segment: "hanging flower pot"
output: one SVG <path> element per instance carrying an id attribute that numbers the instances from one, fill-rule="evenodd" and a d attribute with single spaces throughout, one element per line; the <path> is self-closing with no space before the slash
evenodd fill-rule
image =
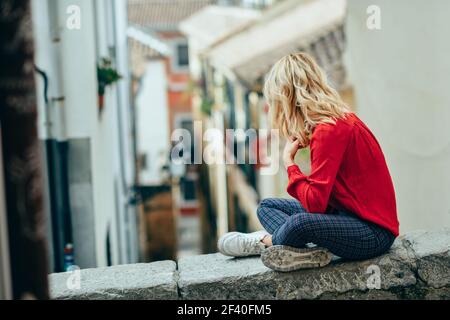
<path id="1" fill-rule="evenodd" d="M 117 70 L 113 68 L 111 60 L 103 57 L 97 67 L 98 87 L 98 97 L 99 95 L 98 103 L 100 111 L 102 111 L 104 106 L 104 97 L 107 86 L 110 86 L 121 79 L 122 77 L 117 71 Z"/>
<path id="2" fill-rule="evenodd" d="M 100 111 L 103 109 L 104 105 L 104 95 L 100 95 L 99 93 L 98 100 L 98 104 Z"/>

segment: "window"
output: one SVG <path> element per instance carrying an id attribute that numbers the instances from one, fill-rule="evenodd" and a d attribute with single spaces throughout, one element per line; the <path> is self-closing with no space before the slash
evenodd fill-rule
<path id="1" fill-rule="evenodd" d="M 187 67 L 189 64 L 189 54 L 188 45 L 186 44 L 177 44 L 177 63 L 179 67 Z"/>

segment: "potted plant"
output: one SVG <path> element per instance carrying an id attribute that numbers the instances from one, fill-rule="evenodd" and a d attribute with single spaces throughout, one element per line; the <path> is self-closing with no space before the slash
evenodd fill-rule
<path id="1" fill-rule="evenodd" d="M 113 84 L 123 77 L 117 72 L 117 70 L 112 67 L 112 63 L 110 59 L 106 58 L 102 58 L 100 62 L 97 66 L 98 87 L 99 103 L 99 108 L 102 109 L 104 105 L 104 98 L 106 87 Z"/>

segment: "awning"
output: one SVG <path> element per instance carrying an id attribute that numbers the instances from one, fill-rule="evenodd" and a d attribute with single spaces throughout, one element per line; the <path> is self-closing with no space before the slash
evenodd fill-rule
<path id="1" fill-rule="evenodd" d="M 234 7 L 216 6 L 212 5 L 204 8 L 190 17 L 180 23 L 180 30 L 190 38 L 195 39 L 199 51 L 203 50 L 226 38 L 226 37 L 239 31 L 245 26 L 261 17 L 260 12 L 256 10 Z"/>
<path id="2" fill-rule="evenodd" d="M 346 5 L 346 0 L 316 0 L 302 1 L 294 0 L 284 4 L 286 9 L 274 8 L 275 12 L 267 11 L 262 19 L 249 28 L 224 41 L 211 50 L 208 56 L 212 65 L 216 67 L 232 71 L 247 84 L 251 85 L 264 76 L 273 64 L 284 55 L 301 50 L 310 51 L 313 43 L 313 49 L 319 51 L 327 50 L 326 46 L 332 42 L 336 48 L 330 48 L 342 51 L 339 47 L 342 40 L 335 37 L 343 37 L 341 29 L 340 34 L 332 34 L 335 30 L 341 28 L 345 17 Z M 340 60 L 340 53 L 326 52 L 327 56 L 337 56 Z M 318 41 L 319 39 L 327 37 L 331 33 L 330 41 Z"/>
<path id="3" fill-rule="evenodd" d="M 153 34 L 149 32 L 145 32 L 133 26 L 129 26 L 127 32 L 128 39 L 129 57 L 130 65 L 132 73 L 135 77 L 140 77 L 144 74 L 148 60 L 163 59 L 171 54 L 170 48 Z"/>
<path id="4" fill-rule="evenodd" d="M 132 39 L 137 42 L 150 49 L 153 50 L 163 56 L 170 55 L 171 51 L 167 44 L 149 32 L 145 32 L 138 28 L 133 26 L 129 26 L 127 30 L 127 34 L 128 38 Z"/>

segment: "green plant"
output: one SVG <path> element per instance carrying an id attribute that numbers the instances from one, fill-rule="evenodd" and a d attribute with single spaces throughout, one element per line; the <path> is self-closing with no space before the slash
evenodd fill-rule
<path id="1" fill-rule="evenodd" d="M 106 87 L 113 84 L 122 78 L 122 77 L 117 71 L 117 70 L 112 67 L 112 63 L 110 59 L 106 58 L 102 58 L 100 62 L 97 66 L 98 88 L 98 92 L 99 96 L 104 96 Z"/>
<path id="2" fill-rule="evenodd" d="M 211 99 L 204 97 L 202 99 L 201 110 L 203 114 L 210 116 L 211 114 L 214 103 Z"/>

